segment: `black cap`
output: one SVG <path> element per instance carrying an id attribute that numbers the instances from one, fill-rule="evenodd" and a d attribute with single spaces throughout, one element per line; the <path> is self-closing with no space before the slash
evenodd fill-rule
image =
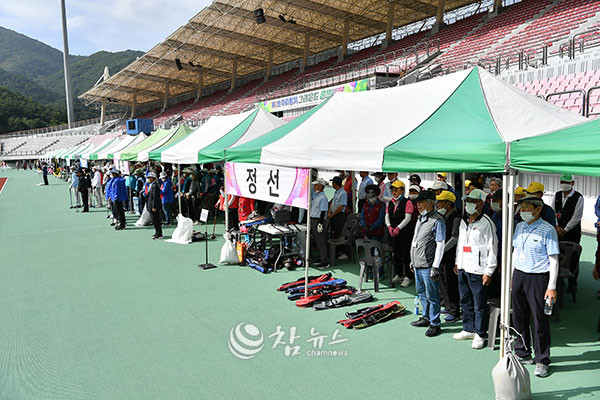
<path id="1" fill-rule="evenodd" d="M 379 196 L 381 192 L 379 187 L 378 185 L 370 184 L 372 185 L 368 185 L 365 189 L 365 193 L 369 194 L 369 192 L 373 192 L 377 195 L 375 196 Z"/>
<path id="2" fill-rule="evenodd" d="M 342 178 L 338 176 L 334 176 L 336 177 L 333 177 L 332 182 L 334 184 L 336 184 L 341 186 L 342 184 Z"/>
<path id="3" fill-rule="evenodd" d="M 420 191 L 418 195 L 416 200 L 417 202 L 420 201 L 429 200 L 434 201 L 436 200 L 436 196 L 435 192 L 429 189 L 427 190 Z"/>
<path id="4" fill-rule="evenodd" d="M 419 184 L 421 183 L 421 179 L 419 175 L 417 174 L 413 174 L 409 176 L 409 181 L 415 181 Z"/>

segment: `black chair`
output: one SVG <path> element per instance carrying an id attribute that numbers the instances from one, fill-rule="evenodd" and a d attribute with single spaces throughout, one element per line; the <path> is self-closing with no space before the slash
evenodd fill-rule
<path id="1" fill-rule="evenodd" d="M 575 278 L 578 275 L 579 263 L 573 266 L 571 265 L 574 260 L 579 260 L 583 248 L 577 243 L 565 241 L 559 241 L 559 248 L 560 252 L 559 261 L 559 270 L 557 282 L 557 302 L 559 307 L 563 308 L 564 299 L 565 279 Z M 574 290 L 572 294 L 573 302 L 576 302 L 576 290 Z"/>
<path id="2" fill-rule="evenodd" d="M 336 253 L 337 247 L 342 246 L 346 247 L 347 252 L 353 263 L 355 262 L 354 255 L 354 239 L 360 225 L 360 214 L 357 213 L 348 215 L 341 232 L 341 238 L 328 239 L 330 259 L 330 265 L 335 267 Z"/>

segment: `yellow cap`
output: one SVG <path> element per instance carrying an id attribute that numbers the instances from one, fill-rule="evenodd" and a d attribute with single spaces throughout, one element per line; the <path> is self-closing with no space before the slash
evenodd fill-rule
<path id="1" fill-rule="evenodd" d="M 452 192 L 445 190 L 440 193 L 440 194 L 436 196 L 436 200 L 438 201 L 442 200 L 449 201 L 453 203 L 456 201 L 456 197 Z"/>
<path id="2" fill-rule="evenodd" d="M 391 185 L 393 187 L 400 188 L 404 188 L 405 186 L 403 182 L 399 180 L 395 180 Z"/>
<path id="3" fill-rule="evenodd" d="M 542 183 L 536 182 L 531 182 L 527 189 L 525 191 L 530 194 L 540 192 L 544 192 L 544 186 Z"/>
<path id="4" fill-rule="evenodd" d="M 447 177 L 447 173 L 445 172 L 437 172 L 437 175 L 440 175 L 445 178 Z"/>
<path id="5" fill-rule="evenodd" d="M 518 186 L 515 190 L 514 194 L 517 195 L 525 195 L 526 193 L 525 194 L 525 189 L 522 187 Z"/>
<path id="6" fill-rule="evenodd" d="M 472 183 L 471 180 L 465 180 L 465 187 L 468 188 L 471 184 Z"/>

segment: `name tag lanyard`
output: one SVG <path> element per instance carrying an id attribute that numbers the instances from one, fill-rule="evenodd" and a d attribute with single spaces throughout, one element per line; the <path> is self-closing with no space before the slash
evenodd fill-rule
<path id="1" fill-rule="evenodd" d="M 525 245 L 527 242 L 531 234 L 537 230 L 539 226 L 537 226 L 528 234 L 522 244 L 522 248 L 519 256 L 520 258 L 520 259 L 524 260 L 526 256 L 524 251 Z"/>

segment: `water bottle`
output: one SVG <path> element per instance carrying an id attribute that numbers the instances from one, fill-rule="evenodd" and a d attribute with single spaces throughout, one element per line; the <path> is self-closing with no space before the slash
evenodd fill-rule
<path id="1" fill-rule="evenodd" d="M 554 302 L 548 297 L 546 297 L 545 300 L 544 310 L 544 314 L 549 315 L 551 315 L 552 314 Z"/>
<path id="2" fill-rule="evenodd" d="M 419 296 L 417 295 L 414 300 L 414 306 L 415 306 L 414 310 L 414 314 L 416 315 L 420 315 L 420 312 L 419 307 L 420 303 Z"/>

